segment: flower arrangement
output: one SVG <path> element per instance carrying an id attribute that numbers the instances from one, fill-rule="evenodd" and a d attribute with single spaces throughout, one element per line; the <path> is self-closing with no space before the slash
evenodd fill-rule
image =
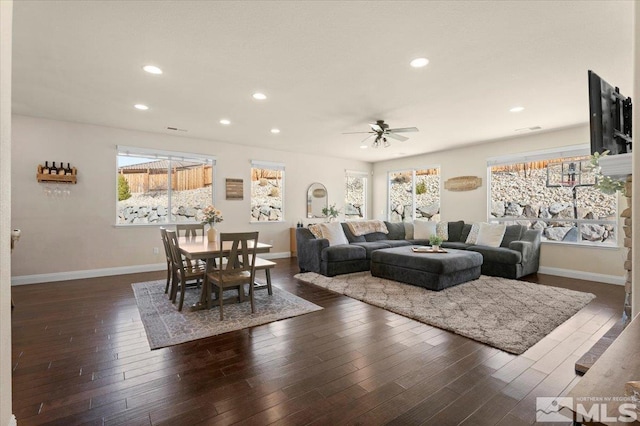
<path id="1" fill-rule="evenodd" d="M 438 246 L 438 247 L 442 244 L 443 240 L 442 238 L 436 235 L 431 235 L 429 238 L 430 245 L 433 246 Z"/>
<path id="2" fill-rule="evenodd" d="M 209 205 L 202 210 L 203 218 L 202 224 L 208 224 L 212 226 L 216 223 L 222 222 L 223 220 L 222 214 L 220 210 L 216 209 L 213 205 Z"/>
<path id="3" fill-rule="evenodd" d="M 340 209 L 336 209 L 335 203 L 327 207 L 322 208 L 322 212 L 325 216 L 333 219 L 337 218 L 340 213 Z"/>

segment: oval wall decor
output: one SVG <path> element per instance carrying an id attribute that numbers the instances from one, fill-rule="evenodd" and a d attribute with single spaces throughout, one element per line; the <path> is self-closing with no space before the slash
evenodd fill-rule
<path id="1" fill-rule="evenodd" d="M 326 190 L 321 188 L 319 188 L 313 190 L 312 194 L 314 198 L 321 198 L 326 196 Z"/>
<path id="2" fill-rule="evenodd" d="M 467 191 L 476 189 L 482 186 L 482 178 L 473 176 L 461 176 L 457 177 L 451 178 L 444 182 L 444 188 L 451 191 Z"/>

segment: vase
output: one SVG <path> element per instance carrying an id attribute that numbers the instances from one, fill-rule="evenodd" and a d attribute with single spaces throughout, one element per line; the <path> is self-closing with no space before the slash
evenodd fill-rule
<path id="1" fill-rule="evenodd" d="M 212 224 L 208 225 L 208 229 L 206 231 L 207 237 L 209 242 L 214 242 L 218 241 L 219 232 L 218 231 Z"/>
<path id="2" fill-rule="evenodd" d="M 440 250 L 440 246 L 438 245 L 432 245 L 432 250 L 435 252 L 439 252 Z"/>

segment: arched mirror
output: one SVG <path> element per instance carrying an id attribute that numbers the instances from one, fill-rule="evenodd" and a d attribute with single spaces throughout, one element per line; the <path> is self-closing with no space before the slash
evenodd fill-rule
<path id="1" fill-rule="evenodd" d="M 309 186 L 307 197 L 307 218 L 322 218 L 327 217 L 323 214 L 322 210 L 328 207 L 328 196 L 326 188 L 323 184 L 319 183 L 314 183 Z"/>

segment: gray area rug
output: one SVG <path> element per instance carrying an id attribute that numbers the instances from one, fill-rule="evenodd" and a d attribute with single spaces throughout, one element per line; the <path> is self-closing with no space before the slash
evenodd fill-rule
<path id="1" fill-rule="evenodd" d="M 482 276 L 478 279 L 437 292 L 414 286 L 371 276 L 369 271 L 330 277 L 309 272 L 295 275 L 295 278 L 365 302 L 436 327 L 450 331 L 514 354 L 521 354 L 577 312 L 595 298 L 593 294 L 496 277 Z"/>
<path id="2" fill-rule="evenodd" d="M 248 299 L 243 303 L 226 303 L 224 307 L 224 321 L 220 321 L 218 306 L 209 310 L 191 312 L 188 307 L 199 300 L 200 288 L 187 288 L 183 310 L 179 312 L 176 305 L 172 304 L 164 292 L 166 280 L 159 280 L 131 284 L 151 349 L 160 348 L 276 321 L 324 309 L 316 305 L 290 293 L 273 286 L 273 295 L 269 296 L 266 290 L 258 290 L 254 294 L 256 312 L 252 315 Z M 237 291 L 228 291 L 229 295 L 237 295 Z"/>

